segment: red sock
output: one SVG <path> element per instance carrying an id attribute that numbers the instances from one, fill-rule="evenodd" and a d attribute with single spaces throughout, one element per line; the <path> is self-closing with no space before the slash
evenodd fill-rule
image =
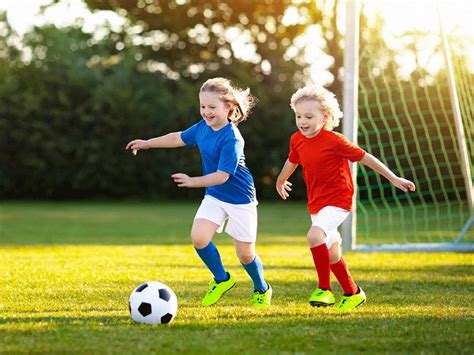
<path id="1" fill-rule="evenodd" d="M 331 269 L 344 291 L 344 294 L 356 294 L 358 290 L 358 286 L 355 283 L 349 271 L 347 266 L 342 257 L 337 263 L 330 265 Z"/>
<path id="2" fill-rule="evenodd" d="M 318 276 L 319 283 L 318 287 L 322 289 L 331 290 L 330 277 L 330 263 L 329 252 L 325 243 L 316 247 L 310 248 Z"/>

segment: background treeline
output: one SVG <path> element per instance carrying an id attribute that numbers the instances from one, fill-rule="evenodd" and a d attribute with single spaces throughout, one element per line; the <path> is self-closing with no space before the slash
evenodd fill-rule
<path id="1" fill-rule="evenodd" d="M 292 4 L 290 0 L 244 1 L 215 1 L 169 2 L 151 12 L 145 3 L 118 0 L 110 2 L 88 0 L 90 9 L 112 9 L 129 20 L 118 32 L 106 27 L 103 37 L 83 31 L 81 21 L 67 28 L 48 26 L 34 28 L 21 39 L 16 36 L 3 15 L 0 20 L 0 198 L 29 198 L 66 199 L 101 198 L 180 199 L 201 196 L 201 190 L 178 189 L 169 177 L 174 172 L 184 172 L 194 176 L 201 173 L 201 164 L 197 150 L 187 148 L 145 151 L 134 157 L 123 149 L 126 143 L 133 138 L 147 138 L 187 128 L 199 119 L 198 90 L 203 81 L 210 77 L 223 76 L 233 80 L 238 86 L 249 87 L 259 101 L 248 121 L 239 126 L 246 141 L 247 164 L 254 175 L 260 200 L 278 198 L 273 187 L 276 176 L 287 155 L 289 137 L 295 130 L 289 99 L 294 90 L 304 84 L 309 76 L 302 49 L 294 41 L 312 24 L 319 24 L 321 38 L 326 44 L 324 50 L 333 60 L 328 69 L 335 80 L 327 87 L 336 93 L 342 106 L 342 37 L 336 25 L 338 2 L 334 2 L 329 12 L 317 7 L 315 2 Z M 385 47 L 378 28 L 369 29 L 362 18 L 361 49 L 380 54 Z M 396 67 L 389 52 L 385 51 L 384 80 L 397 79 Z M 304 21 L 292 24 L 284 23 L 283 16 L 288 6 L 294 6 Z M 292 179 L 300 187 L 291 195 L 296 199 L 306 197 L 300 173 Z M 235 47 L 236 36 L 247 36 L 254 49 Z M 362 139 L 361 145 L 377 155 L 380 146 Z M 380 107 L 374 106 L 369 114 L 361 111 L 361 118 L 380 115 Z M 370 76 L 364 71 L 370 58 L 361 56 L 361 75 Z M 449 93 L 444 86 L 439 97 L 447 99 L 443 104 L 449 109 Z M 444 78 L 441 73 L 427 85 L 434 88 Z M 405 80 L 406 90 L 412 92 L 413 81 Z M 445 115 L 427 117 L 426 120 L 445 120 Z M 410 166 L 406 166 L 405 175 L 411 176 Z M 362 175 L 361 185 L 368 181 Z M 375 26 L 384 26 L 379 20 Z M 415 72 L 422 77 L 427 73 Z M 254 54 L 245 58 L 249 51 Z"/>

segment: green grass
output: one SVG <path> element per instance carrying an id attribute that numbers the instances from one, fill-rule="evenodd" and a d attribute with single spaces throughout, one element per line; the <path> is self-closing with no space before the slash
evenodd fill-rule
<path id="1" fill-rule="evenodd" d="M 266 275 L 274 289 L 274 304 L 270 309 L 256 310 L 251 305 L 251 282 L 239 264 L 229 237 L 220 234 L 215 239 L 227 268 L 237 277 L 238 285 L 215 307 L 205 308 L 198 306 L 210 276 L 195 254 L 188 237 L 193 216 L 198 204 L 144 203 L 21 203 L 3 202 L 0 212 L 0 352 L 18 353 L 25 352 L 68 353 L 74 352 L 111 353 L 165 352 L 202 353 L 208 352 L 239 353 L 473 353 L 473 258 L 471 254 L 378 254 L 348 253 L 345 257 L 355 278 L 368 294 L 368 302 L 354 313 L 342 316 L 333 309 L 311 308 L 306 301 L 316 284 L 316 276 L 304 238 L 309 221 L 303 204 L 282 205 L 262 203 L 258 210 L 260 216 L 258 251 L 265 264 Z M 157 280 L 168 284 L 178 295 L 179 308 L 176 320 L 167 326 L 147 326 L 133 323 L 128 317 L 127 300 L 134 287 L 145 280 Z M 340 287 L 334 282 L 334 291 L 340 296 Z"/>
<path id="2" fill-rule="evenodd" d="M 362 244 L 405 243 L 434 243 L 452 242 L 457 238 L 470 216 L 468 204 L 454 201 L 449 203 L 425 204 L 400 208 L 393 206 L 385 206 L 381 204 L 363 208 L 359 202 L 358 206 L 357 223 L 357 243 Z M 474 225 L 473 223 L 464 236 L 462 242 L 474 243 Z"/>

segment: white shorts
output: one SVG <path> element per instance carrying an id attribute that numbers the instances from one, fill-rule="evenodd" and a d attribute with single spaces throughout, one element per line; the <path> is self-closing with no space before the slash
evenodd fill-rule
<path id="1" fill-rule="evenodd" d="M 195 219 L 206 219 L 220 226 L 217 232 L 220 233 L 224 230 L 224 225 L 227 219 L 228 221 L 225 227 L 225 232 L 237 241 L 248 242 L 255 242 L 257 234 L 257 206 L 258 202 L 254 202 L 246 204 L 232 204 L 221 201 L 209 195 L 205 195 L 197 212 L 196 211 Z"/>
<path id="2" fill-rule="evenodd" d="M 351 212 L 338 207 L 330 206 L 326 206 L 320 210 L 317 214 L 311 214 L 312 227 L 317 227 L 323 230 L 326 235 L 325 242 L 329 249 L 332 245 L 332 244 L 337 243 L 342 244 L 342 240 L 338 231 L 338 227 L 346 218 Z"/>

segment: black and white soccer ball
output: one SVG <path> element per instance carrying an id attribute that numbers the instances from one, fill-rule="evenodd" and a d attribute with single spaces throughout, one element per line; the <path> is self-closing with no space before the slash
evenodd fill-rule
<path id="1" fill-rule="evenodd" d="M 129 309 L 132 320 L 139 323 L 156 324 L 163 324 L 170 323 L 176 315 L 178 306 L 177 302 L 177 298 L 175 294 L 167 285 L 154 281 L 149 281 L 138 286 L 132 293 L 129 300 Z"/>

